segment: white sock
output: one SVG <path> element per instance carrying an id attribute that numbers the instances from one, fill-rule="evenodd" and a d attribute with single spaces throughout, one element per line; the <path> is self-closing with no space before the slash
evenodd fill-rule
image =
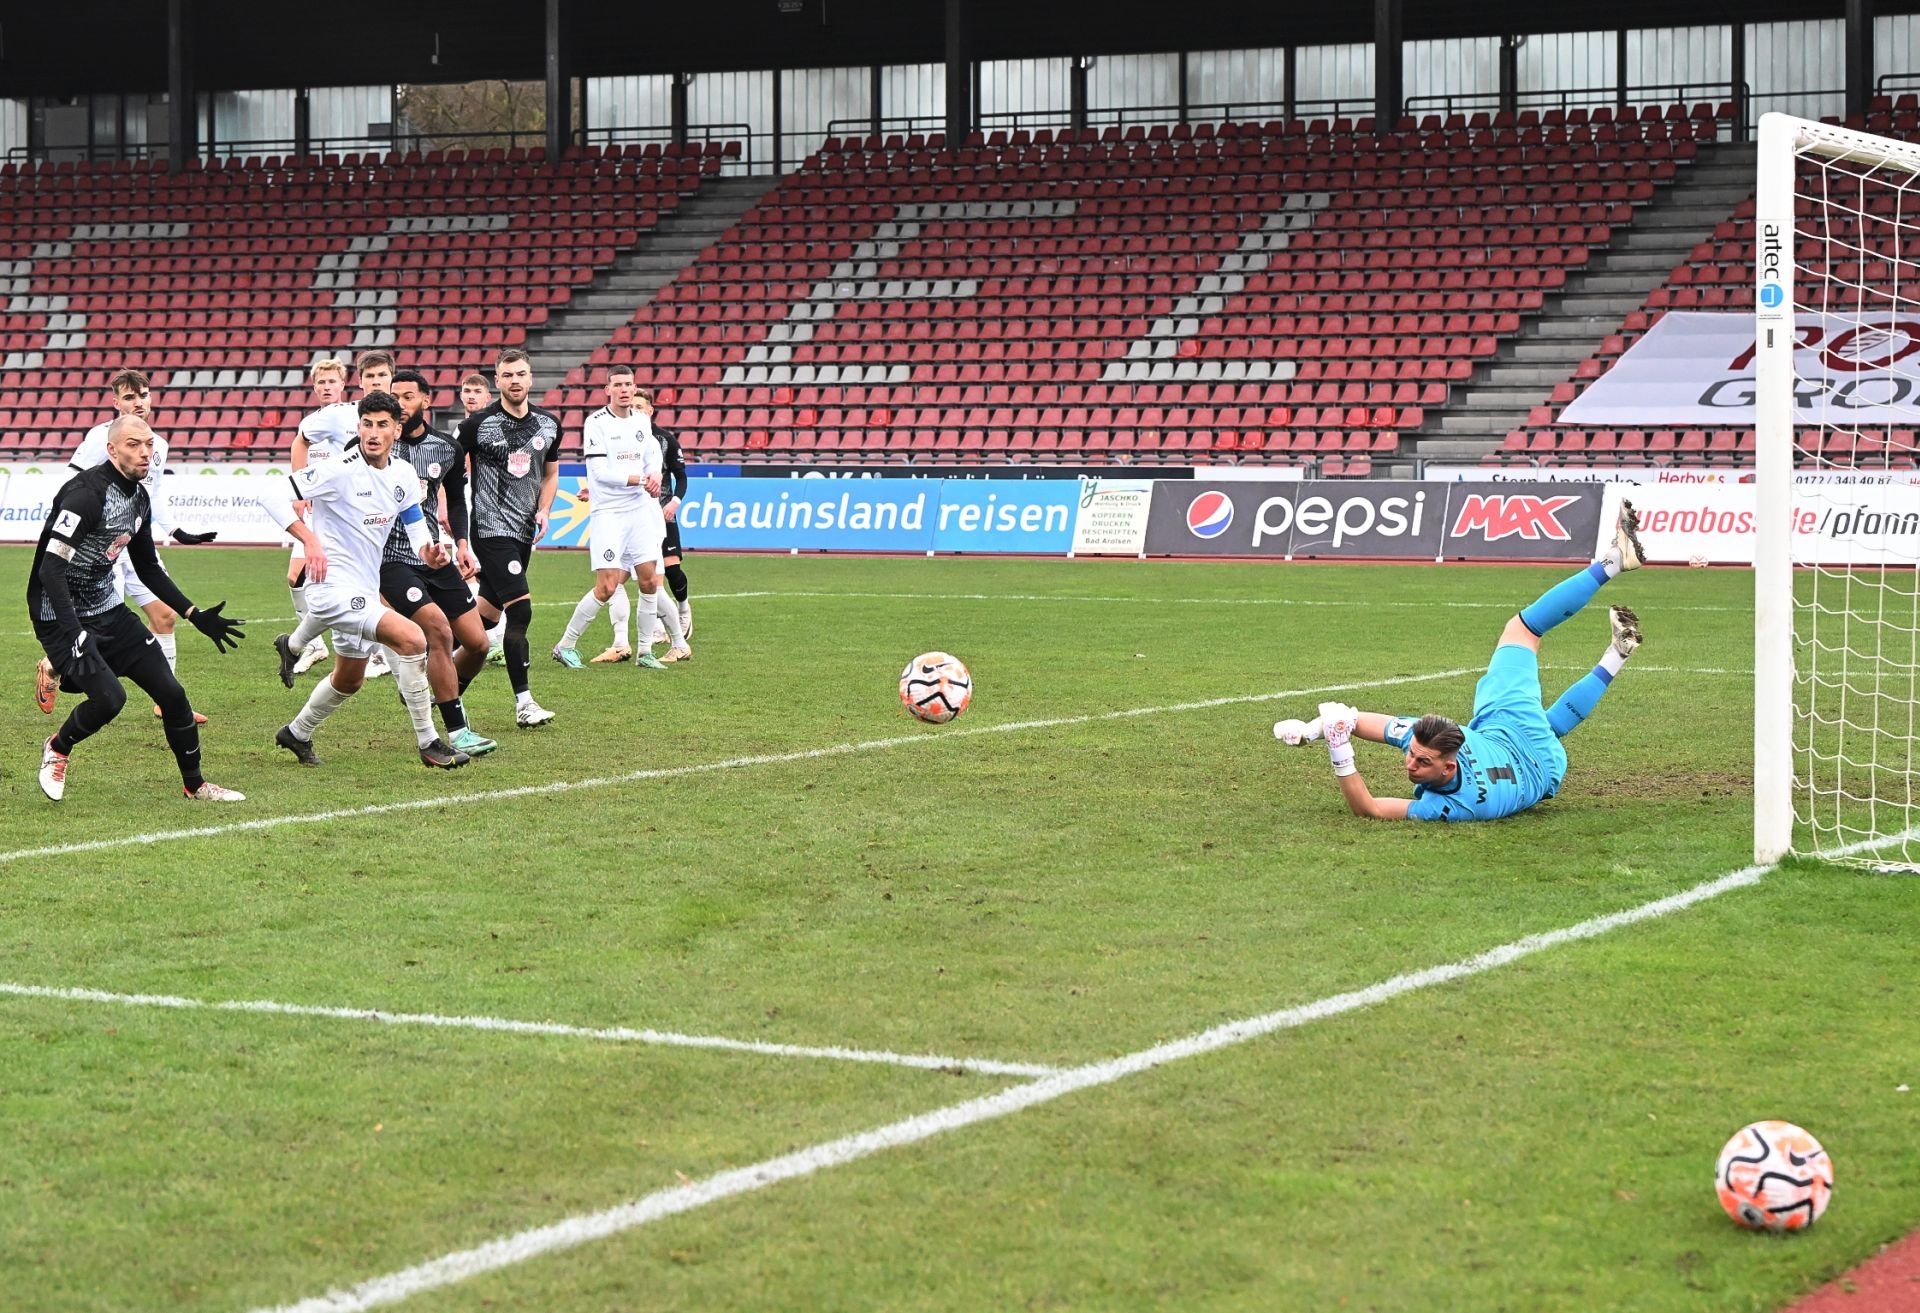
<path id="1" fill-rule="evenodd" d="M 154 639 L 165 658 L 170 671 L 177 670 L 177 635 L 172 633 L 166 634 L 155 634 Z"/>
<path id="2" fill-rule="evenodd" d="M 576 605 L 558 646 L 563 649 L 575 649 L 581 637 L 592 624 L 606 604 L 590 589 Z"/>
<path id="3" fill-rule="evenodd" d="M 311 741 L 320 725 L 342 705 L 350 695 L 341 693 L 335 689 L 329 676 L 318 681 L 302 710 L 291 723 L 292 731 L 301 739 Z"/>
<path id="4" fill-rule="evenodd" d="M 297 653 L 320 638 L 326 627 L 325 623 L 316 619 L 303 608 L 300 613 L 300 619 L 293 632 L 289 643 Z"/>
<path id="5" fill-rule="evenodd" d="M 516 708 L 532 703 L 533 699 L 530 690 L 516 693 Z"/>
<path id="6" fill-rule="evenodd" d="M 677 610 L 672 603 L 670 595 L 663 590 L 657 590 L 652 593 L 643 593 L 640 602 L 641 621 L 645 622 L 650 611 L 657 616 L 666 633 L 670 649 L 682 648 L 686 645 Z"/>
<path id="7" fill-rule="evenodd" d="M 1608 553 L 1599 562 L 1610 580 L 1618 576 L 1623 571 L 1618 549 L 1609 547 Z"/>
<path id="8" fill-rule="evenodd" d="M 678 601 L 676 607 L 683 633 L 690 629 L 691 621 L 691 606 L 690 599 Z"/>
<path id="9" fill-rule="evenodd" d="M 614 593 L 607 605 L 613 629 L 613 646 L 617 648 L 631 648 L 628 638 L 632 608 L 631 600 L 623 583 Z"/>
<path id="10" fill-rule="evenodd" d="M 1597 663 L 1599 667 L 1606 670 L 1610 676 L 1619 674 L 1629 658 L 1618 652 L 1610 643 Z"/>
<path id="11" fill-rule="evenodd" d="M 299 585 L 289 585 L 289 591 L 296 620 L 304 619 L 307 613 L 307 608 L 305 594 L 305 584 Z"/>
<path id="12" fill-rule="evenodd" d="M 432 719 L 433 707 L 430 688 L 426 674 L 426 654 L 407 656 L 389 652 L 389 665 L 413 726 L 419 746 L 426 747 L 439 737 Z"/>

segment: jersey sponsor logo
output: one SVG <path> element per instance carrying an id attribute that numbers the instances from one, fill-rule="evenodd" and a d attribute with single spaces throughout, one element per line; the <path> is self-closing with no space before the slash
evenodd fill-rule
<path id="1" fill-rule="evenodd" d="M 532 464 L 532 455 L 528 450 L 509 452 L 506 463 L 506 468 L 511 477 L 518 478 L 525 477 L 530 471 Z"/>
<path id="2" fill-rule="evenodd" d="M 52 529 L 54 534 L 64 537 L 71 537 L 81 523 L 78 514 L 70 510 L 63 510 L 55 519 Z"/>
<path id="3" fill-rule="evenodd" d="M 1528 540 L 1568 541 L 1572 536 L 1559 519 L 1559 512 L 1581 501 L 1578 495 L 1547 497 L 1530 494 L 1473 494 L 1466 498 L 1457 515 L 1450 532 L 1452 537 L 1465 537 L 1478 533 L 1488 543 L 1515 536 Z"/>
<path id="4" fill-rule="evenodd" d="M 363 516 L 362 527 L 378 527 L 390 524 L 394 518 L 391 514 L 383 513 L 374 513 Z"/>
<path id="5" fill-rule="evenodd" d="M 1187 528 L 1194 537 L 1204 540 L 1214 539 L 1226 532 L 1234 519 L 1234 504 L 1225 492 L 1211 490 L 1202 493 L 1191 501 L 1186 513 Z"/>

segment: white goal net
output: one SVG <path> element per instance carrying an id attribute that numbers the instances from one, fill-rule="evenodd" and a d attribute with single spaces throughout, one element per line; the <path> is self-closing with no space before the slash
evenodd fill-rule
<path id="1" fill-rule="evenodd" d="M 1789 852 L 1895 868 L 1920 868 L 1920 589 L 1920 488 L 1915 434 L 1920 432 L 1920 145 L 1769 114 L 1761 122 L 1755 243 L 1758 485 L 1756 580 L 1756 860 L 1773 861 Z"/>

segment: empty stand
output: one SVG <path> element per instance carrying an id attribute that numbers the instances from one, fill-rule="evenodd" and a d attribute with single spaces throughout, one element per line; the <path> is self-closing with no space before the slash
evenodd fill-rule
<path id="1" fill-rule="evenodd" d="M 722 155 L 655 145 L 570 154 L 552 164 L 536 149 L 236 161 L 172 175 L 145 162 L 0 166 L 0 272 L 9 312 L 0 316 L 0 451 L 58 457 L 110 410 L 105 387 L 109 373 L 127 364 L 147 370 L 157 389 L 156 425 L 187 461 L 255 448 L 283 454 L 294 422 L 307 407 L 306 367 L 317 356 L 380 347 L 435 373 L 449 398 L 457 371 L 488 367 L 498 349 L 516 344 L 720 167 Z"/>
<path id="2" fill-rule="evenodd" d="M 1756 241 L 1754 200 L 1749 196 L 1712 230 L 1623 323 L 1599 342 L 1596 351 L 1530 413 L 1527 426 L 1507 434 L 1498 452 L 1486 457 L 1486 464 L 1575 465 L 1689 465 L 1751 467 L 1756 440 L 1753 428 L 1614 430 L 1556 425 L 1557 415 L 1671 309 L 1752 313 Z M 1891 239 L 1855 231 L 1845 235 L 1858 250 L 1836 261 L 1817 243 L 1803 243 L 1795 256 L 1802 268 L 1886 295 L 1912 282 L 1901 266 L 1912 255 L 1895 249 Z M 1802 433 L 1796 441 L 1803 457 L 1820 456 L 1822 464 L 1853 463 L 1868 468 L 1914 468 L 1920 453 L 1914 430 L 1894 427 L 1880 434 L 1880 441 L 1833 443 L 1817 432 Z M 1846 126 L 1884 136 L 1912 139 L 1920 135 L 1920 96 L 1877 97 L 1868 115 L 1844 121 Z M 1890 219 L 1900 198 L 1869 191 L 1862 196 L 1863 213 Z"/>

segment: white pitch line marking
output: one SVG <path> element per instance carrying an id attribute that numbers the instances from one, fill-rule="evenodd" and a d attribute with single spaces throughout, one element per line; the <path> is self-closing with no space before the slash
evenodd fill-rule
<path id="1" fill-rule="evenodd" d="M 723 1200 L 1021 1111 L 1082 1090 L 1107 1085 L 1156 1067 L 1372 1006 L 1406 994 L 1491 971 L 1543 951 L 1687 908 L 1733 890 L 1758 884 L 1770 868 L 1748 867 L 1670 896 L 1554 931 L 1525 937 L 1470 958 L 1394 977 L 1355 991 L 1220 1026 L 1107 1061 L 1070 1068 L 1048 1077 L 665 1190 L 605 1210 L 570 1217 L 371 1279 L 354 1286 L 257 1313 L 360 1313 L 556 1252 L 569 1249 Z"/>
<path id="2" fill-rule="evenodd" d="M 773 598 L 829 599 L 834 598 L 913 601 L 939 601 L 1109 603 L 1161 605 L 1274 606 L 1387 609 L 1466 609 L 1514 612 L 1520 609 L 1511 602 L 1423 601 L 1376 601 L 1357 599 L 1314 599 L 1279 597 L 1162 597 L 1070 594 L 934 593 L 861 591 L 754 590 L 696 595 L 702 600 Z M 1745 611 L 1752 608 L 1693 605 L 1662 606 L 1662 611 L 1717 612 Z M 571 605 L 575 603 L 536 603 L 536 605 Z"/>
<path id="3" fill-rule="evenodd" d="M 1190 702 L 963 728 L 854 742 L 782 753 L 752 755 L 675 767 L 643 769 L 619 775 L 408 800 L 174 830 L 0 852 L 0 865 L 31 858 L 51 857 L 273 829 L 290 825 L 322 823 L 418 810 L 547 795 L 640 782 L 851 755 L 867 751 L 955 741 L 959 739 L 1191 711 L 1438 680 L 1481 673 L 1478 667 L 1248 695 L 1235 695 Z"/>
<path id="4" fill-rule="evenodd" d="M 285 1003 L 265 1000 L 206 1000 L 166 995 L 132 994 L 80 988 L 64 988 L 0 982 L 0 995 L 166 1009 L 235 1012 L 358 1021 L 395 1026 L 420 1026 L 576 1038 L 617 1043 L 633 1043 L 741 1052 L 767 1056 L 809 1058 L 946 1071 L 963 1070 L 992 1075 L 1039 1077 L 1058 1073 L 1058 1066 L 932 1055 L 915 1055 L 829 1046 L 805 1046 L 619 1027 L 597 1028 L 479 1016 L 452 1016 Z"/>

